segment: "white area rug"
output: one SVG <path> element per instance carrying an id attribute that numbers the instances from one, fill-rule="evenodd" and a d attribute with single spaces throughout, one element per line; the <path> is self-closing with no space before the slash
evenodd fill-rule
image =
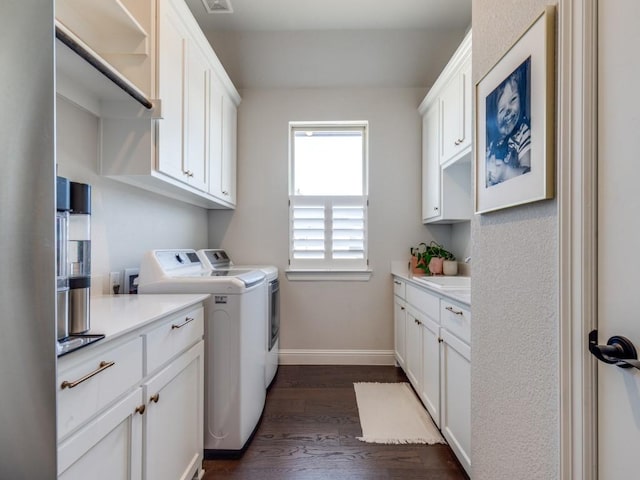
<path id="1" fill-rule="evenodd" d="M 446 443 L 430 417 L 411 388 L 408 383 L 354 383 L 358 409 L 363 434 L 358 440 L 370 443 L 393 444 L 407 444 L 414 443 L 425 444 Z"/>

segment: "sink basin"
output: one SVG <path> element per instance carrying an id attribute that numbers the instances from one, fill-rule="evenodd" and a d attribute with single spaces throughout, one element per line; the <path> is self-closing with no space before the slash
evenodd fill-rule
<path id="1" fill-rule="evenodd" d="M 458 290 L 463 289 L 470 289 L 470 277 L 456 276 L 423 276 L 425 277 L 414 276 L 413 279 L 432 287 L 443 289 L 454 289 Z"/>

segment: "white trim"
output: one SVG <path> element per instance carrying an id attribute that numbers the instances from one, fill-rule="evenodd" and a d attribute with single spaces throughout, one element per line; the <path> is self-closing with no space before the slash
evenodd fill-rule
<path id="1" fill-rule="evenodd" d="M 286 270 L 285 274 L 288 280 L 293 281 L 369 281 L 373 274 L 372 270 L 310 270 Z"/>
<path id="2" fill-rule="evenodd" d="M 597 0 L 560 0 L 558 48 L 559 81 L 558 86 L 558 108 L 559 114 L 558 145 L 559 303 L 559 378 L 560 480 L 597 480 L 597 405 L 596 368 L 587 348 L 587 333 L 596 326 L 597 285 L 596 281 L 597 171 Z"/>
<path id="3" fill-rule="evenodd" d="M 279 349 L 279 364 L 284 365 L 395 365 L 395 354 L 393 350 L 338 350 L 316 349 Z"/>

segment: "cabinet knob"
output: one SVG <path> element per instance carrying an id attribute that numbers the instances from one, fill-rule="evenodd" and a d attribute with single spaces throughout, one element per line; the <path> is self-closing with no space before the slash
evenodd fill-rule
<path id="1" fill-rule="evenodd" d="M 135 408 L 135 413 L 140 413 L 138 414 L 143 415 L 146 409 L 146 406 L 143 404 Z"/>
<path id="2" fill-rule="evenodd" d="M 150 397 L 150 401 L 156 403 L 158 403 L 159 399 L 159 393 L 156 393 Z"/>
<path id="3" fill-rule="evenodd" d="M 222 191 L 222 194 L 226 196 L 230 195 L 229 194 L 229 192 L 227 191 Z"/>
<path id="4" fill-rule="evenodd" d="M 440 208 L 436 206 L 432 208 L 434 209 L 433 210 L 437 212 L 439 209 Z"/>
<path id="5" fill-rule="evenodd" d="M 400 307 L 403 312 L 405 309 L 405 307 Z"/>

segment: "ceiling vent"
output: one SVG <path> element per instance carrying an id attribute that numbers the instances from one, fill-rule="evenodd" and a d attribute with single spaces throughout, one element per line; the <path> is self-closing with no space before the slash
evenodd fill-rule
<path id="1" fill-rule="evenodd" d="M 212 14 L 219 13 L 232 13 L 233 11 L 231 4 L 231 0 L 202 0 L 203 3 L 207 12 Z"/>

